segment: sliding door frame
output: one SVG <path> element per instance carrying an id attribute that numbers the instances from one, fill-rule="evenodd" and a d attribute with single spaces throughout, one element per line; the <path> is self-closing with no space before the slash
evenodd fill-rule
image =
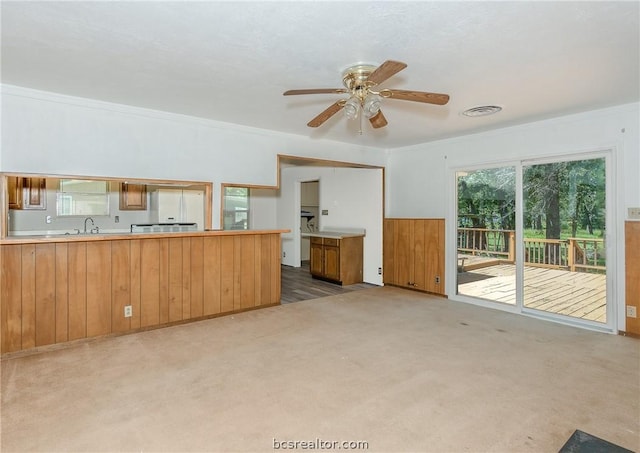
<path id="1" fill-rule="evenodd" d="M 583 152 L 565 153 L 514 160 L 495 161 L 478 164 L 450 167 L 448 191 L 449 195 L 446 242 L 446 270 L 447 292 L 450 300 L 468 303 L 475 305 L 523 315 L 587 329 L 610 333 L 618 333 L 618 305 L 616 297 L 618 281 L 617 272 L 617 221 L 616 187 L 615 183 L 617 168 L 615 157 L 616 146 L 612 146 Z M 606 274 L 606 323 L 585 320 L 524 307 L 523 287 L 524 279 L 524 257 L 523 226 L 524 211 L 523 202 L 523 167 L 558 162 L 596 159 L 605 158 L 606 221 L 605 244 L 607 269 Z M 458 197 L 457 172 L 515 166 L 516 179 L 516 305 L 511 305 L 463 295 L 457 293 L 457 259 Z"/>

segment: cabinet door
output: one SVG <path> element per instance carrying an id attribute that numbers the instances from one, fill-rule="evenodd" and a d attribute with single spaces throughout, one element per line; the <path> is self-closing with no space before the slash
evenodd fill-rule
<path id="1" fill-rule="evenodd" d="M 324 273 L 325 277 L 337 281 L 341 281 L 340 268 L 340 250 L 339 246 L 332 246 L 326 245 L 323 247 L 324 259 Z"/>
<path id="2" fill-rule="evenodd" d="M 120 190 L 120 201 L 119 206 L 120 210 L 147 210 L 147 196 L 146 185 L 140 184 L 121 183 Z"/>
<path id="3" fill-rule="evenodd" d="M 318 238 L 311 238 L 310 253 L 310 271 L 312 275 L 322 276 L 324 272 L 323 257 L 323 251 L 322 240 Z"/>
<path id="4" fill-rule="evenodd" d="M 22 209 L 31 209 L 35 210 L 39 209 L 42 210 L 46 209 L 46 178 L 23 178 L 23 192 Z"/>
<path id="5" fill-rule="evenodd" d="M 18 177 L 10 176 L 5 180 L 7 180 L 8 190 L 8 205 L 9 209 L 22 209 L 22 179 L 24 178 Z"/>

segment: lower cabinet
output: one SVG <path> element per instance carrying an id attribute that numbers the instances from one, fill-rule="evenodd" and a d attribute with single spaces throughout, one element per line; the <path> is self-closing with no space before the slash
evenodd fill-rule
<path id="1" fill-rule="evenodd" d="M 359 283 L 363 281 L 363 236 L 358 236 L 354 237 L 330 238 L 315 236 L 310 237 L 311 244 L 310 249 L 310 271 L 313 277 L 329 280 L 344 285 Z"/>
<path id="2" fill-rule="evenodd" d="M 444 273 L 445 269 L 444 260 L 444 219 L 394 219 L 388 218 L 384 220 L 383 263 L 383 282 L 390 285 L 399 286 L 438 294 L 445 295 Z"/>
<path id="3" fill-rule="evenodd" d="M 280 233 L 275 234 L 211 235 L 170 238 L 153 238 L 17 244 L 0 246 L 2 269 L 0 281 L 0 352 L 7 353 L 58 343 L 116 333 L 121 333 L 280 303 L 281 294 L 280 271 Z M 131 307 L 131 317 L 125 317 L 126 306 Z"/>

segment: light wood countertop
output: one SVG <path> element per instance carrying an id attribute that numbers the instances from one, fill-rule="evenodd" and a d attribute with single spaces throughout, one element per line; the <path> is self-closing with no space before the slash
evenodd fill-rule
<path id="1" fill-rule="evenodd" d="M 190 237 L 257 235 L 267 234 L 286 233 L 292 231 L 287 229 L 279 229 L 275 230 L 216 230 L 185 232 L 157 233 L 108 233 L 86 234 L 62 234 L 31 236 L 11 236 L 0 240 L 0 245 L 43 243 L 70 242 L 104 241 L 123 240 L 173 238 Z"/>
<path id="2" fill-rule="evenodd" d="M 301 237 L 316 237 L 327 238 L 340 239 L 352 237 L 364 237 L 365 235 L 364 233 L 360 233 L 338 232 L 316 232 L 312 233 L 301 233 Z"/>

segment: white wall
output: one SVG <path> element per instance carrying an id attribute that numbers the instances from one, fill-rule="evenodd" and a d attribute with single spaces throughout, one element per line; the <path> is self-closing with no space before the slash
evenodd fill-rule
<path id="1" fill-rule="evenodd" d="M 383 182 L 382 169 L 342 168 L 315 167 L 287 167 L 282 169 L 280 197 L 278 204 L 278 227 L 291 229 L 293 233 L 283 234 L 283 264 L 300 267 L 300 181 L 319 180 L 320 203 L 319 210 L 328 210 L 328 215 L 320 215 L 317 225 L 320 230 L 327 228 L 337 229 L 342 228 L 364 228 L 366 232 L 364 243 L 364 262 L 363 277 L 365 282 L 381 285 L 382 281 L 377 269 L 382 266 L 382 206 Z"/>
<path id="2" fill-rule="evenodd" d="M 258 189 L 250 188 L 250 195 L 249 205 L 250 213 L 250 229 L 276 229 L 278 224 L 276 215 L 277 213 L 277 191 L 274 189 Z"/>
<path id="3" fill-rule="evenodd" d="M 2 84 L 1 114 L 2 132 L 0 155 L 0 171 L 31 173 L 207 181 L 214 182 L 213 211 L 213 226 L 218 229 L 220 222 L 220 183 L 234 183 L 276 186 L 277 182 L 277 155 L 282 154 L 379 165 L 384 165 L 386 155 L 383 150 L 350 145 L 240 126 L 168 113 L 38 91 Z"/>
<path id="4" fill-rule="evenodd" d="M 507 128 L 395 150 L 390 153 L 387 166 L 386 212 L 388 217 L 447 217 L 454 198 L 450 168 L 510 160 L 517 160 L 608 149 L 614 149 L 614 224 L 608 232 L 615 241 L 615 265 L 617 280 L 614 291 L 618 328 L 624 330 L 624 222 L 626 218 L 626 208 L 640 206 L 640 104 L 636 103 Z M 455 281 L 452 274 L 456 269 L 448 265 L 447 281 Z"/>

